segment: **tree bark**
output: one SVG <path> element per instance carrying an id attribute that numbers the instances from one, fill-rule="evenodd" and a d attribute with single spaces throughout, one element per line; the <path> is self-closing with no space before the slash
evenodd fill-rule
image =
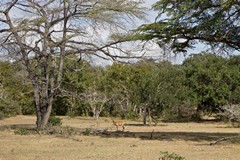
<path id="1" fill-rule="evenodd" d="M 143 125 L 146 126 L 146 120 L 147 112 L 146 114 L 147 108 L 145 105 L 144 107 L 143 120 Z"/>
<path id="2" fill-rule="evenodd" d="M 149 126 L 153 125 L 152 124 L 152 121 L 151 110 L 152 109 L 148 108 L 148 112 L 149 122 Z"/>
<path id="3" fill-rule="evenodd" d="M 34 102 L 36 115 L 37 119 L 36 122 L 37 128 L 40 128 L 41 126 L 41 121 L 42 117 L 41 119 L 42 115 L 41 117 L 40 105 L 40 101 L 39 90 L 37 84 L 33 84 L 34 92 Z"/>
<path id="4" fill-rule="evenodd" d="M 41 105 L 40 101 L 40 96 L 37 90 L 34 90 L 34 98 L 36 114 L 37 120 L 36 119 L 36 124 L 38 129 L 43 129 L 48 123 L 49 118 L 51 114 L 52 109 L 53 97 L 50 97 L 48 100 L 47 106 L 46 104 L 42 105 Z"/>

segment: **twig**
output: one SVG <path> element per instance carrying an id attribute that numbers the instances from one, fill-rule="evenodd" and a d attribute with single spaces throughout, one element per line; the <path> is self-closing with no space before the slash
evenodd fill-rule
<path id="1" fill-rule="evenodd" d="M 210 145 L 214 145 L 222 141 L 227 140 L 228 139 L 224 137 L 214 142 L 211 142 Z"/>
<path id="2" fill-rule="evenodd" d="M 235 142 L 238 138 L 240 143 L 240 136 L 238 135 L 239 136 L 227 137 L 229 138 L 223 137 L 221 139 L 214 141 L 216 142 L 211 142 L 210 145 L 214 145 L 220 142 L 229 140 L 234 139 L 235 139 Z"/>
<path id="3" fill-rule="evenodd" d="M 151 131 L 150 139 L 153 139 L 154 128 L 152 132 Z"/>

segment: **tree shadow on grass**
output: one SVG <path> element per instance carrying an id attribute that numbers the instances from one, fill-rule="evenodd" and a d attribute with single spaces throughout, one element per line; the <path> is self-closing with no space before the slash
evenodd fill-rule
<path id="1" fill-rule="evenodd" d="M 22 128 L 29 129 L 29 130 L 36 129 L 36 125 L 30 124 L 17 124 L 5 125 L 1 124 L 0 127 L 0 131 L 8 130 L 9 129 L 13 129 L 13 130 Z"/>
<path id="2" fill-rule="evenodd" d="M 145 125 L 141 124 L 137 123 L 139 124 L 133 123 L 127 123 L 129 124 L 125 124 L 125 126 L 134 126 L 139 127 L 146 126 L 150 126 L 148 125 L 150 124 Z M 159 124 L 155 125 L 150 125 L 152 127 L 163 126 L 167 126 L 167 124 Z"/>
<path id="3" fill-rule="evenodd" d="M 212 142 L 210 141 L 215 141 L 223 137 L 228 138 L 238 136 L 240 136 L 240 134 L 236 133 L 217 133 L 199 132 L 153 132 L 155 131 L 149 132 L 132 132 L 126 131 L 128 132 L 118 131 L 114 131 L 116 132 L 112 132 L 109 134 L 98 134 L 102 137 L 107 138 L 111 137 L 112 138 L 118 138 L 122 137 L 135 138 L 139 138 L 143 140 L 158 140 L 171 141 L 175 140 L 194 141 L 198 141 L 196 142 L 203 141 L 207 141 Z"/>
<path id="4" fill-rule="evenodd" d="M 142 124 L 131 124 L 127 123 L 129 124 L 125 124 L 125 126 L 145 126 Z"/>
<path id="5" fill-rule="evenodd" d="M 211 142 L 216 141 L 224 137 L 225 138 L 227 139 L 233 137 L 240 137 L 240 133 L 228 133 L 222 132 L 220 133 L 202 132 L 155 132 L 154 130 L 151 132 L 141 132 L 121 131 L 110 131 L 106 129 L 100 129 L 102 130 L 96 129 L 90 129 L 89 131 L 89 135 L 102 137 L 103 138 L 137 138 L 143 140 L 149 140 L 170 141 L 178 140 L 191 141 L 197 141 L 195 142 L 206 141 Z M 28 130 L 31 131 L 36 130 L 36 125 L 30 124 L 14 124 L 10 125 L 0 125 L 0 131 L 8 129 L 12 129 L 14 130 L 23 128 Z M 74 129 L 76 134 L 79 135 L 85 135 L 82 133 L 86 132 L 86 129 L 80 128 L 66 127 Z M 59 126 L 60 128 L 64 128 L 65 127 Z M 139 126 L 141 125 L 137 125 L 135 126 Z"/>

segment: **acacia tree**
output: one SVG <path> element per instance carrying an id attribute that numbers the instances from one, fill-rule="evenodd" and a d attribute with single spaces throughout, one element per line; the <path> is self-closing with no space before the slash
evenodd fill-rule
<path id="1" fill-rule="evenodd" d="M 151 24 L 147 24 L 140 26 L 133 37 L 130 38 L 134 39 L 151 40 L 153 39 L 162 47 L 169 43 L 170 48 L 177 52 L 186 52 L 190 48 L 194 47 L 195 44 L 199 42 L 210 44 L 214 49 L 218 49 L 218 51 L 229 51 L 227 49 L 240 50 L 240 2 L 236 0 L 169 0 L 161 0 L 153 5 L 153 9 L 158 12 L 158 15 L 155 22 Z"/>
<path id="2" fill-rule="evenodd" d="M 126 24 L 135 18 L 142 18 L 143 14 L 141 6 L 142 1 L 122 0 L 39 0 L 5 0 L 0 2 L 0 24 L 1 46 L 2 52 L 7 54 L 16 60 L 22 60 L 33 86 L 34 96 L 34 101 L 37 119 L 36 124 L 38 129 L 46 126 L 52 109 L 52 105 L 54 97 L 59 89 L 61 84 L 64 60 L 69 54 L 75 54 L 91 56 L 94 55 L 103 58 L 110 57 L 113 59 L 118 58 L 117 54 L 111 54 L 109 48 L 116 49 L 118 41 L 100 39 L 101 35 L 100 32 L 105 32 L 104 38 L 111 34 L 105 30 L 121 32 L 126 28 Z"/>

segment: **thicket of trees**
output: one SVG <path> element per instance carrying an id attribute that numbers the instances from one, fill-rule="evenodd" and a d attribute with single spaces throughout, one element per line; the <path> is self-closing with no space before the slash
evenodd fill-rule
<path id="1" fill-rule="evenodd" d="M 47 125 L 49 117 L 51 113 L 54 99 L 61 86 L 65 60 L 71 53 L 80 57 L 98 57 L 106 59 L 108 58 L 117 59 L 119 56 L 124 57 L 130 55 L 123 49 L 119 48 L 117 34 L 125 34 L 129 31 L 125 28 L 131 27 L 133 20 L 144 17 L 144 9 L 141 7 L 142 1 L 122 0 L 118 0 L 113 2 L 109 0 L 40 0 L 37 1 L 33 0 L 20 1 L 22 0 L 5 0 L 0 2 L 0 46 L 1 54 L 14 61 L 21 61 L 31 81 L 33 88 L 34 105 L 37 119 L 37 128 L 43 128 Z M 117 54 L 121 50 L 121 55 Z"/>
<path id="2" fill-rule="evenodd" d="M 141 60 L 133 64 L 129 64 L 115 63 L 110 66 L 105 67 L 93 66 L 83 60 L 79 61 L 74 55 L 68 58 L 63 71 L 62 87 L 57 94 L 53 103 L 53 114 L 57 115 L 80 116 L 93 116 L 97 119 L 100 116 L 119 116 L 125 118 L 139 118 L 147 114 L 150 121 L 158 118 L 162 118 L 170 120 L 190 120 L 198 117 L 203 113 L 211 114 L 219 112 L 222 106 L 229 104 L 240 104 L 240 56 L 233 56 L 229 58 L 225 58 L 212 54 L 204 53 L 191 56 L 184 61 L 182 65 L 175 65 L 165 61 L 159 62 L 149 59 Z M 23 68 L 18 62 L 1 62 L 1 113 L 7 116 L 17 114 L 34 114 L 31 84 L 27 77 Z"/>
<path id="3" fill-rule="evenodd" d="M 0 44 L 1 58 L 12 61 L 1 61 L 0 94 L 0 114 L 7 116 L 20 113 L 27 114 L 35 113 L 37 117 L 37 128 L 44 128 L 48 121 L 50 114 L 67 115 L 91 115 L 97 118 L 102 115 L 109 115 L 127 117 L 138 117 L 143 115 L 145 124 L 147 115 L 150 121 L 154 118 L 198 118 L 201 112 L 210 113 L 217 112 L 222 105 L 229 104 L 239 104 L 239 56 L 226 58 L 210 54 L 204 54 L 194 55 L 184 61 L 183 65 L 173 65 L 168 62 L 155 62 L 151 59 L 141 60 L 134 64 L 124 64 L 116 63 L 107 67 L 94 67 L 82 59 L 97 57 L 104 59 L 114 59 L 134 57 L 128 49 L 120 43 L 139 40 L 156 42 L 168 55 L 170 51 L 179 52 L 185 52 L 200 42 L 209 45 L 216 53 L 238 51 L 240 46 L 239 4 L 238 0 L 228 0 L 224 1 L 210 0 L 182 1 L 162 0 L 153 5 L 153 9 L 158 12 L 155 23 L 149 24 L 144 24 L 129 34 L 129 27 L 135 19 L 144 17 L 143 1 L 121 0 L 112 1 L 108 0 L 41 0 L 37 1 L 31 0 L 22 1 L 18 0 L 5 0 L 0 3 Z"/>

